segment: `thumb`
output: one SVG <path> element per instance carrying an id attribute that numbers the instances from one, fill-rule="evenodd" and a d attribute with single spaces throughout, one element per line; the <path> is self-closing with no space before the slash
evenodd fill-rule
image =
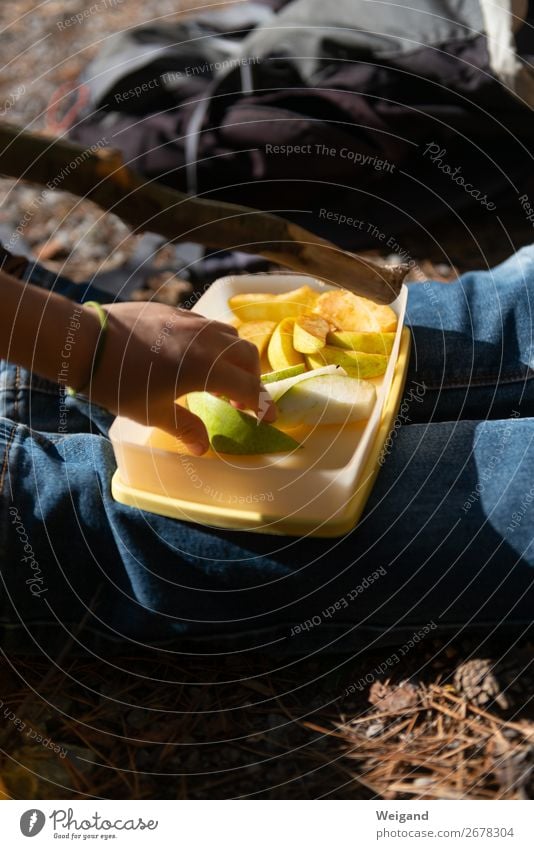
<path id="1" fill-rule="evenodd" d="M 205 427 L 200 418 L 178 404 L 173 404 L 167 415 L 163 415 L 156 420 L 152 421 L 151 424 L 164 430 L 184 443 L 187 450 L 197 456 L 204 454 L 209 449 L 209 438 Z"/>

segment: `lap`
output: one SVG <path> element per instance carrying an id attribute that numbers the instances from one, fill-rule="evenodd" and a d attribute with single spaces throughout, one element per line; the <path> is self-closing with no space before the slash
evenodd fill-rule
<path id="1" fill-rule="evenodd" d="M 430 623 L 438 630 L 525 624 L 531 621 L 534 557 L 530 545 L 534 491 L 528 475 L 534 461 L 534 420 L 444 423 L 401 427 L 380 474 L 359 527 L 341 539 L 289 538 L 204 528 L 131 509 L 112 501 L 109 485 L 115 462 L 109 442 L 101 434 L 43 434 L 2 419 L 3 509 L 2 573 L 4 594 L 1 617 L 8 633 L 19 620 L 19 627 L 41 639 L 52 629 L 64 636 L 85 618 L 85 641 L 93 644 L 96 631 L 106 640 L 158 641 L 190 638 L 223 639 L 294 654 L 318 646 L 335 650 L 378 640 L 392 642 Z"/>
<path id="2" fill-rule="evenodd" d="M 416 343 L 407 388 L 409 412 L 388 448 L 386 459 L 359 526 L 341 540 L 297 539 L 221 531 L 166 519 L 119 505 L 112 500 L 109 485 L 115 463 L 106 433 L 112 417 L 81 399 L 68 399 L 57 387 L 5 363 L 0 367 L 1 557 L 3 642 L 17 648 L 21 639 L 43 645 L 84 628 L 83 644 L 106 645 L 127 639 L 150 643 L 190 638 L 241 640 L 245 646 L 268 646 L 282 652 L 299 653 L 313 646 L 340 649 L 378 640 L 392 642 L 430 623 L 441 630 L 531 622 L 534 558 L 530 544 L 534 495 L 528 475 L 534 464 L 530 368 L 530 317 L 525 276 L 533 261 L 528 248 L 488 277 L 468 276 L 452 286 L 417 284 L 410 289 L 409 315 Z M 412 381 L 425 390 L 410 393 Z"/>
<path id="3" fill-rule="evenodd" d="M 408 386 L 414 381 L 425 385 L 426 391 L 422 403 L 412 406 L 413 421 L 501 418 L 509 417 L 514 409 L 524 416 L 534 416 L 534 367 L 532 286 L 534 282 L 534 245 L 522 249 L 496 268 L 483 272 L 472 272 L 462 275 L 456 283 L 447 284 L 431 282 L 412 284 L 409 290 L 407 320 L 412 329 L 413 345 Z"/>

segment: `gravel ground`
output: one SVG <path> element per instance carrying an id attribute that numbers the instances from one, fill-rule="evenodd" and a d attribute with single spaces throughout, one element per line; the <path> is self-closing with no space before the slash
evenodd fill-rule
<path id="1" fill-rule="evenodd" d="M 170 0 L 148 0 L 142 3 L 135 0 L 101 0 L 97 3 L 75 2 L 51 2 L 38 4 L 29 0 L 17 0 L 13 3 L 0 5 L 0 48 L 3 64 L 0 80 L 0 118 L 25 129 L 50 135 L 58 132 L 49 109 L 60 86 L 74 86 L 82 69 L 98 51 L 112 33 L 149 21 L 171 20 L 179 15 L 179 9 L 195 8 L 196 3 L 177 3 Z M 100 273 L 126 267 L 141 237 L 132 237 L 128 228 L 115 216 L 104 213 L 90 201 L 81 200 L 61 191 L 46 191 L 6 179 L 0 179 L 0 239 L 15 252 L 30 253 L 48 267 L 80 282 Z M 155 279 L 144 282 L 163 293 L 158 299 L 169 301 L 167 290 L 171 290 L 170 302 L 177 302 L 182 294 L 180 287 L 172 287 L 172 276 L 155 275 Z M 99 10 L 69 28 L 59 26 L 65 19 L 94 7 Z M 154 264 L 166 264 L 168 257 L 163 251 Z"/>

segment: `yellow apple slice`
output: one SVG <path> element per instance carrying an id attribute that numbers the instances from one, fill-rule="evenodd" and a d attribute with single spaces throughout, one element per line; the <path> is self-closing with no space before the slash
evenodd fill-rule
<path id="1" fill-rule="evenodd" d="M 284 318 L 276 327 L 271 337 L 268 347 L 268 358 L 271 368 L 277 371 L 288 367 L 305 363 L 304 357 L 301 353 L 296 351 L 293 346 L 294 318 Z"/>
<path id="2" fill-rule="evenodd" d="M 258 349 L 260 358 L 266 353 L 269 341 L 276 326 L 276 322 L 272 321 L 264 320 L 262 321 L 248 321 L 240 324 L 237 329 L 239 337 L 253 343 Z"/>
<path id="3" fill-rule="evenodd" d="M 312 369 L 331 364 L 340 365 L 349 376 L 362 379 L 378 377 L 385 373 L 388 361 L 388 357 L 384 355 L 346 350 L 327 345 L 315 354 L 306 356 L 308 367 Z"/>
<path id="4" fill-rule="evenodd" d="M 333 290 L 320 295 L 313 308 L 313 312 L 334 323 L 342 331 L 361 331 L 387 333 L 395 331 L 397 324 L 397 316 L 391 307 L 378 304 L 345 290 Z"/>
<path id="5" fill-rule="evenodd" d="M 369 353 L 383 354 L 387 356 L 391 353 L 396 334 L 392 332 L 385 333 L 371 332 L 341 331 L 332 331 L 327 336 L 327 344 L 345 349 Z"/>
<path id="6" fill-rule="evenodd" d="M 326 343 L 326 338 L 330 328 L 329 322 L 319 316 L 314 316 L 304 315 L 297 318 L 294 325 L 293 344 L 294 348 L 299 352 L 306 354 L 312 354 L 324 347 Z"/>
<path id="7" fill-rule="evenodd" d="M 297 316 L 311 310 L 319 297 L 319 293 L 307 286 L 303 286 L 296 289 L 276 295 L 271 293 L 247 293 L 234 295 L 228 301 L 230 308 L 241 322 L 265 320 L 279 322 L 286 317 Z"/>

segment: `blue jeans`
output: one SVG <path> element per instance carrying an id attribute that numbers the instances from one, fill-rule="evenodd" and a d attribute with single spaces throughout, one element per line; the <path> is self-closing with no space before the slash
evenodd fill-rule
<path id="1" fill-rule="evenodd" d="M 66 643 L 100 652 L 143 646 L 166 646 L 174 651 L 266 650 L 280 654 L 344 651 L 413 639 L 413 634 L 455 634 L 473 629 L 485 634 L 504 628 L 524 629 L 532 623 L 534 607 L 534 380 L 534 351 L 530 295 L 534 294 L 534 246 L 524 249 L 491 271 L 464 274 L 456 284 L 423 283 L 410 285 L 408 317 L 414 343 L 405 396 L 380 474 L 358 527 L 341 539 L 289 538 L 207 528 L 152 515 L 113 502 L 109 484 L 116 462 L 106 433 L 112 416 L 82 399 L 64 398 L 57 386 L 3 361 L 0 374 L 1 540 L 0 646 L 8 650 L 56 651 Z M 31 280 L 79 299 L 98 295 L 35 267 Z"/>

